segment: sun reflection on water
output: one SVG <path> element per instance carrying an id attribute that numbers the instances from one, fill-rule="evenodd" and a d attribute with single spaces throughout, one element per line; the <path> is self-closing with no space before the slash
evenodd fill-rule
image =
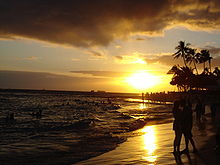
<path id="1" fill-rule="evenodd" d="M 142 102 L 139 106 L 140 109 L 142 110 L 147 108 L 147 105 L 143 103 Z"/>
<path id="2" fill-rule="evenodd" d="M 153 165 L 155 163 L 158 156 L 155 153 L 156 148 L 157 150 L 156 140 L 156 136 L 155 127 L 153 126 L 147 126 L 143 128 L 142 131 L 144 133 L 143 138 L 143 147 L 145 151 L 146 149 L 146 156 L 143 156 L 143 160 L 144 159 Z"/>

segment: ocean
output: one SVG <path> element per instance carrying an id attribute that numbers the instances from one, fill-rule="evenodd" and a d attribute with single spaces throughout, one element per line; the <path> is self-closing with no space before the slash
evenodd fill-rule
<path id="1" fill-rule="evenodd" d="M 121 143 L 125 142 L 128 137 L 137 136 L 135 130 L 142 128 L 146 125 L 166 123 L 172 121 L 172 104 L 156 104 L 143 102 L 138 94 L 130 94 L 99 92 L 79 92 L 57 91 L 35 90 L 0 90 L 0 160 L 1 164 L 72 164 L 96 156 L 114 149 Z"/>

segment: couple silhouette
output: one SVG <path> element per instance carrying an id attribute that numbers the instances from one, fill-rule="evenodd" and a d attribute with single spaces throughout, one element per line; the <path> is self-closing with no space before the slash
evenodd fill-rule
<path id="1" fill-rule="evenodd" d="M 175 133 L 175 136 L 173 144 L 174 145 L 174 149 L 173 153 L 176 154 L 180 155 L 185 153 L 188 154 L 189 152 L 189 142 L 190 142 L 193 148 L 193 153 L 197 152 L 193 138 L 192 129 L 193 125 L 192 106 L 190 102 L 189 98 L 185 97 L 175 101 L 174 103 L 173 110 L 174 121 L 173 124 L 173 129 Z M 184 135 L 185 141 L 185 149 L 181 151 L 180 152 L 180 147 L 182 136 L 183 135 Z"/>

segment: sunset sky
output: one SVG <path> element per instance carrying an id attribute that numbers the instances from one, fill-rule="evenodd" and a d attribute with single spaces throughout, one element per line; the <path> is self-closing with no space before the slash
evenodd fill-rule
<path id="1" fill-rule="evenodd" d="M 193 48 L 202 49 L 208 49 L 213 59 L 213 66 L 220 66 L 220 0 L 214 0 L 105 0 L 76 0 L 72 1 L 66 0 L 9 0 L 0 2 L 0 88 L 56 89 L 61 90 L 81 90 L 85 91 L 94 90 L 102 90 L 114 92 L 142 92 L 141 84 L 143 80 L 148 85 L 144 91 L 160 91 L 175 90 L 175 87 L 169 85 L 172 75 L 167 75 L 168 70 L 175 64 L 181 64 L 181 60 L 174 60 L 171 55 L 175 52 L 175 48 L 180 40 L 191 43 Z M 146 78 L 135 81 L 138 77 Z"/>

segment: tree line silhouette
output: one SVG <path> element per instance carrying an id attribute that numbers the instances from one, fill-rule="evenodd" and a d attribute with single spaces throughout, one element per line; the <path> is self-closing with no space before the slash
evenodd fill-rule
<path id="1" fill-rule="evenodd" d="M 169 70 L 167 74 L 173 74 L 172 80 L 171 80 L 170 84 L 172 85 L 176 85 L 179 91 L 186 91 L 194 89 L 199 90 L 213 90 L 220 89 L 220 71 L 218 67 L 216 67 L 212 72 L 212 67 L 211 63 L 213 58 L 210 54 L 209 51 L 204 49 L 199 51 L 190 47 L 191 43 L 186 43 L 183 41 L 179 41 L 178 47 L 174 48 L 178 51 L 173 54 L 174 59 L 181 58 L 182 58 L 184 65 L 185 66 L 175 65 Z M 201 73 L 198 72 L 198 64 L 203 64 L 203 69 Z M 196 73 L 193 72 L 195 71 Z"/>

